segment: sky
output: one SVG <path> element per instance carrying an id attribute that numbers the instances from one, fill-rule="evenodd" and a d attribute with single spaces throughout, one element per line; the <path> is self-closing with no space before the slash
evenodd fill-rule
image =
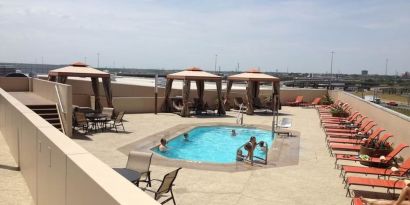
<path id="1" fill-rule="evenodd" d="M 101 67 L 173 69 L 182 69 L 193 66 L 199 67 L 205 70 L 214 70 L 216 61 L 217 69 L 226 70 L 235 70 L 238 66 L 241 71 L 256 67 L 264 71 L 319 73 L 329 73 L 331 65 L 331 51 L 334 51 L 333 73 L 359 73 L 363 69 L 369 70 L 370 74 L 385 74 L 386 59 L 388 59 L 388 74 L 401 73 L 410 69 L 410 1 L 349 0 L 281 1 L 209 0 L 166 0 L 124 0 L 120 1 L 106 0 L 72 0 L 68 1 L 54 0 L 0 0 L 0 62 L 67 64 L 77 61 L 83 61 L 92 66 L 97 66 L 98 60 Z"/>

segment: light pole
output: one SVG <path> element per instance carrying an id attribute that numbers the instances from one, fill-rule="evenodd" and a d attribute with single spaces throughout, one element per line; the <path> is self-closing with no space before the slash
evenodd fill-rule
<path id="1" fill-rule="evenodd" d="M 215 58 L 215 67 L 214 68 L 216 74 L 217 71 L 217 60 L 218 56 L 216 53 Z"/>
<path id="2" fill-rule="evenodd" d="M 100 53 L 97 53 L 97 68 L 101 67 L 100 66 L 99 64 L 100 58 Z"/>
<path id="3" fill-rule="evenodd" d="M 333 71 L 333 57 L 335 52 L 333 51 L 329 52 L 331 53 L 331 60 L 330 73 L 329 88 L 330 90 L 331 88 L 332 83 Z"/>
<path id="4" fill-rule="evenodd" d="M 387 76 L 388 62 L 388 58 L 386 58 L 385 71 L 385 75 Z"/>

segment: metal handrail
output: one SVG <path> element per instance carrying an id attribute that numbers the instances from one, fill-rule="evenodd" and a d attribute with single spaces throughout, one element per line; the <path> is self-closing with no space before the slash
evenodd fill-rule
<path id="1" fill-rule="evenodd" d="M 65 118 L 66 116 L 67 113 L 65 112 L 63 107 L 62 104 L 60 96 L 60 93 L 58 88 L 57 85 L 55 85 L 56 95 L 57 93 L 58 103 L 59 101 L 58 105 L 56 105 L 59 116 L 59 118 L 61 125 L 62 130 L 65 135 L 66 133 L 65 128 L 65 124 L 63 119 L 66 119 L 64 118 L 62 118 L 61 113 L 62 115 L 63 113 Z M 61 112 L 60 114 L 60 110 L 61 108 Z"/>

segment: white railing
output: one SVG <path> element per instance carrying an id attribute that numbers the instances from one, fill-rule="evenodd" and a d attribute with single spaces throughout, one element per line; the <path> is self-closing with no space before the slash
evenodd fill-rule
<path id="1" fill-rule="evenodd" d="M 59 118 L 61 125 L 62 130 L 64 134 L 66 134 L 65 130 L 65 126 L 66 122 L 65 124 L 66 114 L 68 114 L 64 111 L 64 107 L 63 107 L 61 99 L 59 90 L 57 85 L 55 85 L 55 88 L 58 100 L 58 105 L 56 106 L 57 108 Z M 61 116 L 64 115 L 64 117 Z"/>

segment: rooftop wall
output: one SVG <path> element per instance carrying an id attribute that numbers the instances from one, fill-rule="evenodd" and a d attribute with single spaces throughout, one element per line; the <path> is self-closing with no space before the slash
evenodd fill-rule
<path id="1" fill-rule="evenodd" d="M 112 83 L 113 104 L 116 109 L 124 111 L 128 113 L 141 113 L 154 112 L 154 88 L 149 86 L 134 85 L 117 83 Z M 68 79 L 66 83 L 72 85 L 73 99 L 73 104 L 81 106 L 92 107 L 90 102 L 93 102 L 93 93 L 90 81 L 72 79 Z M 320 89 L 282 89 L 280 98 L 282 103 L 293 100 L 299 95 L 303 95 L 306 102 L 311 102 L 316 97 L 320 97 L 326 94 L 326 90 Z M 204 101 L 211 105 L 216 104 L 216 90 L 205 90 Z M 230 96 L 231 102 L 234 97 L 241 97 L 245 98 L 246 93 L 244 89 L 232 89 Z M 162 105 L 164 94 L 164 88 L 158 88 L 158 109 Z M 107 106 L 104 92 L 101 82 L 100 84 L 100 100 L 103 106 Z M 172 89 L 171 96 L 182 96 L 182 92 L 181 89 Z M 271 94 L 271 90 L 261 90 L 260 92 L 261 96 L 268 96 Z M 192 97 L 197 97 L 197 90 L 191 90 L 190 95 Z M 222 94 L 226 94 L 224 90 Z"/>
<path id="2" fill-rule="evenodd" d="M 0 88 L 8 92 L 26 92 L 30 91 L 30 83 L 29 78 L 19 77 L 0 77 Z"/>
<path id="3" fill-rule="evenodd" d="M 334 99 L 347 103 L 352 106 L 354 111 L 358 111 L 376 122 L 378 127 L 382 127 L 391 133 L 395 135 L 390 141 L 397 145 L 397 144 L 401 143 L 405 143 L 410 145 L 410 117 L 404 115 L 376 104 L 366 101 L 358 97 L 346 92 L 342 91 L 331 91 L 330 94 Z M 410 150 L 406 149 L 401 153 L 405 158 L 410 157 Z"/>
<path id="4" fill-rule="evenodd" d="M 18 165 L 32 195 L 35 204 L 64 204 L 68 205 L 95 204 L 103 205 L 114 204 L 159 204 L 136 187 L 114 171 L 108 166 L 102 162 L 55 128 L 5 91 L 0 88 L 0 131 L 8 145 L 11 153 Z"/>

